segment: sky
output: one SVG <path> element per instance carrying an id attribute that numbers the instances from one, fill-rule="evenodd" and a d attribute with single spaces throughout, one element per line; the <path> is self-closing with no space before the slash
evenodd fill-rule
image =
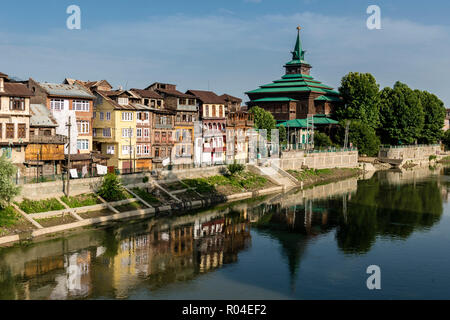
<path id="1" fill-rule="evenodd" d="M 447 14 L 450 10 L 450 1 L 388 0 L 384 1 L 346 0 L 211 0 L 207 1 L 171 0 L 160 1 L 148 0 L 109 1 L 103 0 L 43 0 L 37 1 L 25 0 L 21 1 L 2 1 L 0 13 L 0 72 L 23 79 L 31 78 L 40 81 L 61 83 L 66 77 L 84 80 L 108 80 L 114 87 L 143 88 L 156 81 L 174 83 L 181 92 L 189 89 L 212 90 L 219 94 L 226 93 L 248 100 L 245 92 L 278 79 L 284 74 L 283 65 L 290 60 L 295 41 L 297 24 L 302 26 L 301 37 L 306 59 L 313 67 L 311 76 L 337 89 L 343 76 L 351 71 L 372 73 L 382 88 L 400 81 L 415 89 L 426 90 L 435 94 L 450 108 L 450 21 Z M 81 8 L 81 30 L 70 30 L 66 27 L 67 7 L 74 4 Z M 378 5 L 381 10 L 381 29 L 369 30 L 365 24 L 369 16 L 366 12 L 368 5 Z"/>

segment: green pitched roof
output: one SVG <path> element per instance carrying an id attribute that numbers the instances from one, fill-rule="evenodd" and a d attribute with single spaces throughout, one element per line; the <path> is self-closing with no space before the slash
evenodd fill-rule
<path id="1" fill-rule="evenodd" d="M 282 101 L 298 101 L 292 98 L 284 97 L 269 97 L 267 98 L 263 98 L 255 100 L 253 101 L 258 102 L 265 102 Z"/>
<path id="2" fill-rule="evenodd" d="M 307 119 L 294 119 L 287 121 L 278 124 L 275 126 L 279 127 L 283 125 L 284 127 L 297 128 L 307 128 Z M 338 123 L 338 121 L 329 118 L 325 115 L 315 115 L 314 118 L 314 125 L 339 124 Z"/>
<path id="3" fill-rule="evenodd" d="M 329 96 L 323 95 L 319 97 L 314 100 L 321 101 L 334 101 L 338 102 L 342 101 L 337 97 L 333 96 Z"/>

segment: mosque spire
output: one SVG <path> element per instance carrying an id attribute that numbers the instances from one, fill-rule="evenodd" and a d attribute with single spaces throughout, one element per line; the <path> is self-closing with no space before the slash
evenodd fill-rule
<path id="1" fill-rule="evenodd" d="M 299 25 L 297 28 L 297 38 L 295 46 L 293 53 L 292 51 L 293 56 L 292 60 L 303 60 L 304 55 L 304 51 L 303 53 L 300 37 L 300 30 L 302 29 Z"/>

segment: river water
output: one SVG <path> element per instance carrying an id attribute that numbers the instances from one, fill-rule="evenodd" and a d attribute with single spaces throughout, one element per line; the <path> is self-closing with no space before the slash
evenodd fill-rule
<path id="1" fill-rule="evenodd" d="M 111 225 L 83 230 L 61 238 L 0 249 L 0 299 L 450 299 L 450 208 L 447 201 L 450 182 L 450 169 L 431 170 L 427 168 L 404 172 L 379 172 L 362 180 L 351 179 L 314 188 L 223 205 L 177 217 L 158 217 L 145 220 L 121 222 Z M 368 290 L 366 282 L 369 276 L 366 269 L 372 265 L 379 266 L 381 273 L 381 290 Z"/>

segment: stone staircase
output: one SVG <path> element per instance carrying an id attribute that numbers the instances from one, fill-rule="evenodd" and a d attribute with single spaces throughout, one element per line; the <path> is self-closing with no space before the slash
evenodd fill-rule
<path id="1" fill-rule="evenodd" d="M 273 183 L 281 186 L 285 189 L 291 189 L 297 186 L 297 180 L 292 176 L 288 173 L 277 167 L 273 166 L 259 166 L 249 165 L 249 170 L 250 170 L 267 178 Z"/>

